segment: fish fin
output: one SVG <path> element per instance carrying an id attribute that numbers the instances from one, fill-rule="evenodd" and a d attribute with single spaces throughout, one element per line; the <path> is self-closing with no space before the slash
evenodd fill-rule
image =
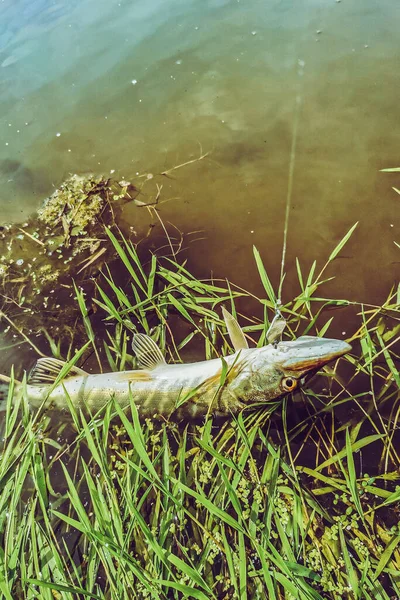
<path id="1" fill-rule="evenodd" d="M 222 370 L 219 370 L 218 372 L 210 376 L 203 381 L 200 387 L 201 391 L 206 391 L 214 387 L 218 387 L 220 385 L 221 381 L 221 376 Z"/>
<path id="2" fill-rule="evenodd" d="M 29 376 L 27 383 L 30 385 L 50 385 L 54 383 L 62 370 L 67 363 L 61 360 L 48 357 L 38 359 Z M 68 377 L 75 376 L 87 376 L 90 374 L 76 366 L 72 366 L 68 373 Z"/>
<path id="3" fill-rule="evenodd" d="M 281 315 L 277 313 L 273 319 L 268 330 L 266 334 L 267 341 L 271 344 L 277 341 L 281 337 L 283 332 L 286 327 L 287 323 L 285 319 Z"/>
<path id="4" fill-rule="evenodd" d="M 144 381 L 151 381 L 153 378 L 151 372 L 147 370 L 135 370 L 131 371 L 124 371 L 118 373 L 118 379 L 129 382 Z"/>
<path id="5" fill-rule="evenodd" d="M 144 334 L 137 333 L 139 334 L 134 334 L 132 344 L 132 348 L 138 360 L 140 366 L 151 370 L 161 365 L 165 365 L 166 361 L 159 348 L 152 338 Z"/>
<path id="6" fill-rule="evenodd" d="M 0 375 L 0 385 L 3 383 L 7 384 L 11 383 L 11 377 L 1 374 Z M 13 378 L 14 383 L 16 384 L 20 384 L 22 383 L 21 381 L 16 379 L 17 378 Z"/>
<path id="7" fill-rule="evenodd" d="M 226 386 L 233 381 L 240 371 L 240 366 L 232 366 L 229 370 L 224 381 L 222 381 L 222 368 L 215 373 L 204 380 L 198 387 L 198 394 L 195 396 L 200 396 L 205 393 L 212 391 L 215 392 L 221 389 Z"/>
<path id="8" fill-rule="evenodd" d="M 236 319 L 223 307 L 222 309 L 223 316 L 228 333 L 233 346 L 236 352 L 242 349 L 248 349 L 248 343 L 245 337 L 244 333 Z"/>

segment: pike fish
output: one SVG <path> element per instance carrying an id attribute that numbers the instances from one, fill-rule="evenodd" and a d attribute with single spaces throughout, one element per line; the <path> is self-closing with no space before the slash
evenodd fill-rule
<path id="1" fill-rule="evenodd" d="M 62 410 L 68 407 L 68 396 L 75 408 L 94 413 L 106 405 L 112 397 L 122 408 L 129 406 L 131 396 L 141 416 L 148 417 L 159 415 L 177 420 L 203 417 L 209 413 L 219 416 L 234 415 L 241 411 L 270 403 L 304 385 L 320 368 L 350 351 L 352 347 L 344 341 L 308 336 L 303 336 L 294 341 L 279 341 L 260 348 L 249 348 L 244 334 L 236 320 L 224 310 L 225 321 L 235 350 L 233 354 L 216 359 L 184 364 L 167 364 L 161 351 L 152 338 L 140 333 L 134 335 L 132 346 L 141 369 L 100 374 L 90 374 L 75 366 L 71 367 L 67 375 L 58 385 L 54 384 L 67 363 L 53 358 L 42 358 L 38 360 L 27 382 L 27 397 L 31 406 Z M 16 384 L 16 392 L 23 386 Z"/>

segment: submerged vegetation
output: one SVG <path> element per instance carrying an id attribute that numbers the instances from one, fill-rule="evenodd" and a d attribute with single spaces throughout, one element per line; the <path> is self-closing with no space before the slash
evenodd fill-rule
<path id="1" fill-rule="evenodd" d="M 35 335 L 44 330 L 49 334 L 73 338 L 72 325 L 77 316 L 76 305 L 69 300 L 73 295 L 72 274 L 77 285 L 82 285 L 88 293 L 93 293 L 95 286 L 94 279 L 102 266 L 113 258 L 113 247 L 105 233 L 105 223 L 113 229 L 124 205 L 135 200 L 139 190 L 130 182 L 114 180 L 97 175 L 74 175 L 66 179 L 54 193 L 46 199 L 36 215 L 23 224 L 3 224 L 0 229 L 0 314 L 14 331 Z M 64 319 L 60 324 L 59 309 L 63 305 Z"/>
<path id="2" fill-rule="evenodd" d="M 297 262 L 299 293 L 292 301 L 278 306 L 288 322 L 287 337 L 313 332 L 324 336 L 333 326 L 333 317 L 327 318 L 327 309 L 345 307 L 359 322 L 350 340 L 355 352 L 327 370 L 309 388 L 270 407 L 223 421 L 210 417 L 205 422 L 177 423 L 161 420 L 141 421 L 133 401 L 125 413 L 112 400 L 101 413 L 88 416 L 71 409 L 73 428 L 48 414 L 31 414 L 24 399 L 15 406 L 10 384 L 0 465 L 0 593 L 4 598 L 95 599 L 266 598 L 271 600 L 366 599 L 393 600 L 400 597 L 400 486 L 399 457 L 400 379 L 397 349 L 400 333 L 400 290 L 391 290 L 383 306 L 362 305 L 323 297 L 324 276 L 355 228 L 351 229 L 320 270 L 314 262 L 307 274 Z M 133 243 L 108 228 L 107 233 L 120 260 L 99 277 L 94 299 L 75 287 L 76 296 L 88 340 L 81 348 L 79 365 L 94 351 L 103 370 L 123 370 L 136 365 L 129 346 L 133 330 L 152 334 L 169 359 L 176 362 L 188 356 L 212 358 L 231 351 L 220 310 L 223 303 L 243 322 L 246 336 L 262 346 L 278 301 L 258 251 L 254 254 L 266 296 L 261 299 L 228 282 L 196 279 L 185 264 L 167 258 L 142 261 Z M 88 302 L 94 302 L 105 324 L 103 347 L 94 332 L 87 309 Z M 255 318 L 245 318 L 239 307 L 251 301 Z M 116 283 L 115 273 L 124 271 L 123 283 Z M 67 360 L 76 360 L 70 345 Z"/>

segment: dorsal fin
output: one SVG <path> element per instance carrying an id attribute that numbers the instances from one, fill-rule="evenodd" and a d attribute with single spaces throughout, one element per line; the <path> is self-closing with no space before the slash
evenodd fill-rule
<path id="1" fill-rule="evenodd" d="M 140 367 L 144 367 L 150 371 L 158 366 L 166 364 L 166 362 L 159 348 L 152 338 L 144 334 L 137 333 L 139 334 L 134 334 L 132 344 L 132 348 L 138 360 Z"/>
<path id="2" fill-rule="evenodd" d="M 274 317 L 266 334 L 267 341 L 271 344 L 277 341 L 281 337 L 284 330 L 286 326 L 286 321 L 281 314 L 279 310 Z"/>
<path id="3" fill-rule="evenodd" d="M 248 343 L 242 330 L 239 324 L 235 318 L 223 307 L 222 309 L 223 316 L 228 333 L 235 351 L 239 351 L 241 349 L 248 349 Z"/>
<path id="4" fill-rule="evenodd" d="M 29 376 L 27 383 L 30 385 L 52 385 L 56 380 L 61 371 L 67 363 L 66 362 L 55 358 L 46 357 L 38 359 Z M 72 366 L 68 372 L 67 377 L 76 376 L 88 376 L 88 373 L 76 366 Z"/>

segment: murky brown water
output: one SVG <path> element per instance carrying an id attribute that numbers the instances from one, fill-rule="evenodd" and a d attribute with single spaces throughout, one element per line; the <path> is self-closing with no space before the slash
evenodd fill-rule
<path id="1" fill-rule="evenodd" d="M 184 232 L 203 230 L 205 239 L 190 244 L 190 264 L 200 273 L 224 276 L 257 291 L 259 286 L 251 248 L 256 244 L 273 279 L 279 277 L 286 195 L 297 96 L 300 100 L 293 186 L 290 211 L 284 294 L 287 300 L 295 289 L 295 256 L 307 268 L 315 257 L 320 265 L 354 221 L 361 221 L 353 239 L 329 273 L 338 277 L 325 292 L 368 302 L 381 302 L 399 276 L 399 250 L 393 242 L 400 242 L 399 196 L 391 187 L 400 187 L 400 175 L 379 173 L 380 168 L 400 165 L 399 90 L 400 39 L 398 33 L 400 5 L 393 0 L 311 0 L 295 3 L 290 0 L 208 1 L 153 0 L 146 2 L 88 0 L 50 3 L 39 0 L 1 0 L 0 5 L 0 220 L 22 220 L 69 172 L 100 171 L 131 179 L 136 173 L 157 173 L 210 151 L 209 157 L 171 172 L 172 179 L 163 178 L 162 199 L 170 201 L 162 205 L 162 217 Z M 153 179 L 145 187 L 151 197 L 156 191 Z"/>

